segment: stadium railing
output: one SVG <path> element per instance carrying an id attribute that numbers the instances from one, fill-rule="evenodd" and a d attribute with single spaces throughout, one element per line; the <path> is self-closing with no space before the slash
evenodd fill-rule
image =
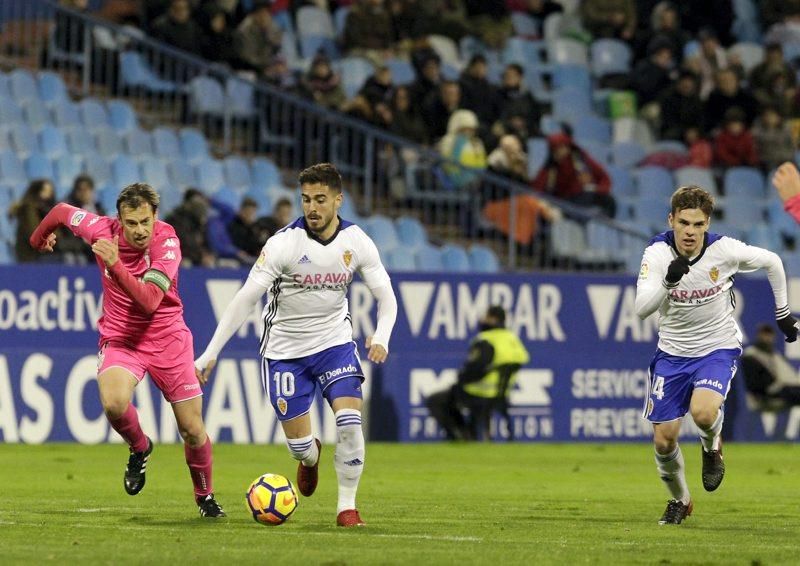
<path id="1" fill-rule="evenodd" d="M 197 57 L 150 38 L 137 28 L 116 25 L 46 0 L 6 0 L 0 4 L 0 64 L 7 68 L 57 69 L 73 96 L 119 97 L 128 100 L 138 112 L 142 126 L 195 126 L 205 133 L 215 154 L 267 155 L 283 170 L 298 171 L 313 162 L 328 161 L 337 165 L 344 178 L 348 194 L 355 199 L 357 215 L 411 216 L 425 223 L 432 244 L 450 243 L 468 248 L 474 243 L 493 249 L 506 269 L 554 269 L 614 271 L 635 269 L 646 236 L 633 227 L 605 218 L 597 211 L 554 201 L 573 222 L 572 230 L 551 230 L 546 225 L 531 242 L 519 242 L 505 234 L 517 234 L 518 222 L 532 221 L 518 210 L 521 197 L 535 195 L 528 186 L 484 170 L 470 170 L 447 160 L 431 149 L 400 138 L 344 113 L 328 110 L 283 89 Z M 483 214 L 484 203 L 503 200 L 504 228 L 500 231 Z M 605 226 L 603 243 L 587 239 L 586 226 L 591 223 Z M 568 235 L 577 236 L 576 242 L 555 241 Z M 179 157 L 164 155 L 165 161 Z"/>

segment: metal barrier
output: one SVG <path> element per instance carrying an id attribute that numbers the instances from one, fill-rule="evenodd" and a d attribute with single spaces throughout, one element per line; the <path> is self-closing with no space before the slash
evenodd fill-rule
<path id="1" fill-rule="evenodd" d="M 283 171 L 295 172 L 312 162 L 328 161 L 336 164 L 343 176 L 349 198 L 356 202 L 350 216 L 407 215 L 424 222 L 432 244 L 452 243 L 467 247 L 477 243 L 493 250 L 507 269 L 556 269 L 610 271 L 635 269 L 646 237 L 633 228 L 605 218 L 593 211 L 554 201 L 565 212 L 566 220 L 540 226 L 540 230 L 517 230 L 537 220 L 526 215 L 525 204 L 534 193 L 527 186 L 486 171 L 471 170 L 445 160 L 429 148 L 403 140 L 347 114 L 330 111 L 296 95 L 290 88 L 280 88 L 203 60 L 149 38 L 136 28 L 118 26 L 45 0 L 4 0 L 0 5 L 0 64 L 7 68 L 56 69 L 75 97 L 124 98 L 134 107 L 144 128 L 194 126 L 206 135 L 214 155 L 269 156 Z M 219 166 L 199 169 L 199 188 L 211 193 L 220 188 Z M 502 229 L 485 217 L 487 203 L 498 205 Z M 157 154 L 168 160 L 178 148 L 156 141 Z M 520 241 L 506 234 L 535 233 L 529 241 Z M 277 186 L 294 186 L 294 180 L 274 179 Z"/>

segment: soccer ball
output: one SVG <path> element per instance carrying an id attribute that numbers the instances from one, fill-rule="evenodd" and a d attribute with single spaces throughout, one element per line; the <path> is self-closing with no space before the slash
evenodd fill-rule
<path id="1" fill-rule="evenodd" d="M 246 494 L 246 500 L 248 508 L 256 522 L 267 525 L 279 525 L 284 523 L 296 509 L 298 501 L 294 486 L 286 477 L 276 474 L 267 473 L 256 479 L 250 486 Z"/>

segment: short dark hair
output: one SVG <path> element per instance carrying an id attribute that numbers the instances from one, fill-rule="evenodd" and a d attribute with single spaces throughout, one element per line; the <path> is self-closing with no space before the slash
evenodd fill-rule
<path id="1" fill-rule="evenodd" d="M 678 188 L 673 194 L 671 198 L 671 212 L 673 215 L 681 210 L 688 209 L 700 209 L 705 214 L 710 217 L 714 209 L 714 198 L 709 192 L 695 185 L 689 185 Z"/>
<path id="2" fill-rule="evenodd" d="M 95 186 L 94 180 L 91 176 L 83 174 L 76 176 L 73 182 L 72 192 L 76 192 L 81 184 L 86 183 L 90 185 L 94 190 Z"/>
<path id="3" fill-rule="evenodd" d="M 342 179 L 340 174 L 334 165 L 330 163 L 321 163 L 311 166 L 305 169 L 299 174 L 298 179 L 300 185 L 311 184 L 319 184 L 324 185 L 336 192 L 342 192 Z"/>
<path id="4" fill-rule="evenodd" d="M 505 326 L 506 313 L 502 306 L 497 305 L 493 305 L 488 308 L 486 315 L 498 321 L 498 326 L 503 327 Z"/>
<path id="5" fill-rule="evenodd" d="M 240 204 L 240 208 L 252 207 L 253 208 L 258 208 L 258 203 L 251 197 L 246 196 L 242 200 Z"/>
<path id="6" fill-rule="evenodd" d="M 154 213 L 157 211 L 160 201 L 159 195 L 152 186 L 146 183 L 132 183 L 124 188 L 123 188 L 118 197 L 116 204 L 118 214 L 121 214 L 122 205 L 134 210 L 146 203 L 150 205 Z"/>
<path id="7" fill-rule="evenodd" d="M 282 197 L 275 203 L 273 209 L 276 210 L 281 207 L 287 206 L 292 207 L 293 205 L 292 201 L 288 198 L 286 197 Z"/>
<path id="8" fill-rule="evenodd" d="M 524 70 L 523 66 L 517 63 L 511 63 L 506 66 L 506 70 L 513 70 L 517 72 L 520 76 L 524 76 Z"/>

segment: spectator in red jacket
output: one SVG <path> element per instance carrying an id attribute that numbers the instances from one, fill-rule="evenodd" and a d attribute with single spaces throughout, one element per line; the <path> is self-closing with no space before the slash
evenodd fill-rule
<path id="1" fill-rule="evenodd" d="M 746 115 L 740 108 L 734 107 L 726 112 L 722 130 L 717 135 L 715 139 L 715 159 L 718 165 L 725 167 L 744 166 L 758 166 L 759 161 L 755 143 L 753 136 L 746 126 Z"/>
<path id="2" fill-rule="evenodd" d="M 573 142 L 572 138 L 568 134 L 558 133 L 548 136 L 549 154 L 548 159 L 531 184 L 537 191 L 549 193 L 553 196 L 580 206 L 599 207 L 608 217 L 614 217 L 616 208 L 615 199 L 610 195 L 611 180 L 604 168 Z"/>

